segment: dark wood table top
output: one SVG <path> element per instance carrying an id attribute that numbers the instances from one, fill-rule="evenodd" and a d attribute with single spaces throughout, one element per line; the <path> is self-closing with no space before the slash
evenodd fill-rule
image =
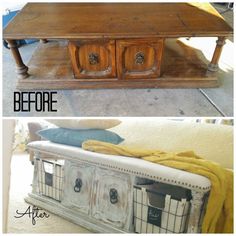
<path id="1" fill-rule="evenodd" d="M 28 3 L 21 11 L 8 25 L 3 32 L 3 38 L 8 39 L 41 38 L 54 39 L 99 38 L 109 37 L 114 38 L 122 38 L 129 37 L 133 38 L 144 37 L 177 37 L 200 36 L 227 36 L 233 33 L 232 28 L 228 25 L 220 14 L 208 3 L 199 3 L 195 4 L 187 3 Z"/>

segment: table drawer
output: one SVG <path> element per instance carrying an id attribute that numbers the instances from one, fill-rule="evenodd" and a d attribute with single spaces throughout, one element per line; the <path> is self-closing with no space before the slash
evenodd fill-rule
<path id="1" fill-rule="evenodd" d="M 115 40 L 94 40 L 89 40 L 69 41 L 69 51 L 73 70 L 75 78 L 81 79 L 92 78 L 112 78 L 116 77 L 115 49 Z"/>
<path id="2" fill-rule="evenodd" d="M 130 227 L 131 218 L 132 212 L 132 188 L 131 177 L 128 175 L 114 171 L 111 171 L 98 168 L 96 171 L 94 182 L 94 194 L 92 212 L 92 216 L 97 219 L 102 220 L 102 221 L 113 225 L 120 228 L 127 229 Z"/>
<path id="3" fill-rule="evenodd" d="M 134 39 L 136 40 L 130 39 L 131 40 L 118 40 L 117 45 L 116 52 L 118 77 L 121 79 L 136 79 L 140 78 L 145 79 L 156 78 L 160 76 L 160 72 L 161 62 L 163 47 L 164 39 Z"/>
<path id="4" fill-rule="evenodd" d="M 68 207 L 75 208 L 80 211 L 84 213 L 89 214 L 91 206 L 92 185 L 93 179 L 94 167 L 84 164 L 80 164 L 67 161 L 65 163 L 65 181 L 64 196 L 62 201 L 63 205 L 67 206 Z"/>

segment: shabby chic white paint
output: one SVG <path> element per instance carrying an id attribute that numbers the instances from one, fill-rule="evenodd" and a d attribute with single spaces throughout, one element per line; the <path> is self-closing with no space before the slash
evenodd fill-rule
<path id="1" fill-rule="evenodd" d="M 92 200 L 92 216 L 97 219 L 102 220 L 102 221 L 115 226 L 119 228 L 128 230 L 131 228 L 132 220 L 133 198 L 133 183 L 132 179 L 133 179 L 130 175 L 100 168 L 96 168 L 95 176 L 93 184 L 94 186 L 94 190 Z M 117 191 L 117 202 L 112 202 L 110 198 L 110 194 L 111 190 Z"/>
<path id="2" fill-rule="evenodd" d="M 152 179 L 164 184 L 168 183 L 179 186 L 192 191 L 192 195 L 190 216 L 188 224 L 183 226 L 175 218 L 173 224 L 167 225 L 167 233 L 173 229 L 182 231 L 183 227 L 186 227 L 188 232 L 195 233 L 200 232 L 199 223 L 203 204 L 202 197 L 210 190 L 210 182 L 206 178 L 183 171 L 143 161 L 136 159 L 135 162 L 132 158 L 93 153 L 73 147 L 41 141 L 31 145 L 39 158 L 46 158 L 47 155 L 56 159 L 66 159 L 65 170 L 65 174 L 62 203 L 37 194 L 35 185 L 32 192 L 26 200 L 29 202 L 44 208 L 69 220 L 96 232 L 106 233 L 129 232 L 134 232 L 133 217 L 133 194 L 134 178 Z M 165 204 L 168 210 L 179 211 L 186 213 L 182 206 L 175 208 L 176 203 L 167 195 L 165 199 Z M 159 233 L 161 228 L 155 226 L 152 230 L 147 224 L 147 231 Z M 113 201 L 111 201 L 110 191 L 115 192 Z M 198 183 L 198 185 L 191 184 L 191 179 Z M 136 222 L 136 224 L 144 224 L 144 222 Z M 163 220 L 162 225 L 166 224 Z M 34 185 L 37 184 L 34 180 Z M 193 191 L 196 189 L 200 191 Z M 184 205 L 186 203 L 180 202 Z"/>
<path id="3" fill-rule="evenodd" d="M 65 185 L 64 186 L 62 204 L 68 207 L 77 209 L 77 210 L 82 212 L 86 214 L 90 214 L 91 202 L 93 187 L 93 178 L 95 169 L 94 167 L 80 162 L 78 163 L 67 161 L 65 161 L 65 167 L 64 165 L 65 174 L 64 181 Z M 76 180 L 81 180 L 81 184 L 82 184 L 81 188 L 76 190 Z"/>

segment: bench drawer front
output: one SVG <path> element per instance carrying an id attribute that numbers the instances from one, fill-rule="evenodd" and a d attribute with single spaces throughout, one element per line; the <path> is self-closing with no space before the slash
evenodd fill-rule
<path id="1" fill-rule="evenodd" d="M 115 40 L 82 40 L 78 41 L 69 41 L 69 51 L 72 64 L 73 71 L 76 78 L 80 79 L 93 78 L 112 78 L 116 77 L 115 49 Z"/>
<path id="2" fill-rule="evenodd" d="M 101 169 L 100 168 L 96 170 L 94 185 L 94 200 L 92 210 L 92 215 L 93 217 L 102 221 L 113 225 L 117 227 L 122 228 L 128 229 L 130 226 L 132 207 L 132 188 L 131 179 L 128 175 L 118 172 Z"/>
<path id="3" fill-rule="evenodd" d="M 140 79 L 138 78 L 145 79 L 156 78 L 160 76 L 161 58 L 162 58 L 163 44 L 164 40 L 162 39 L 149 40 L 143 39 L 139 39 L 133 40 L 117 40 L 117 63 L 118 77 L 121 79 Z"/>
<path id="4" fill-rule="evenodd" d="M 71 208 L 75 208 L 80 211 L 84 213 L 89 214 L 91 206 L 91 201 L 93 176 L 94 170 L 95 168 L 85 164 L 80 164 L 76 163 L 66 162 L 65 165 L 65 184 L 64 195 L 62 203 L 67 206 Z"/>

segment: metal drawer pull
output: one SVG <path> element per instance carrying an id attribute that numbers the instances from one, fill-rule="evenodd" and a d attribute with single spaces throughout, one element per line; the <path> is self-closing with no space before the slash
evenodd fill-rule
<path id="1" fill-rule="evenodd" d="M 96 53 L 90 53 L 89 56 L 89 62 L 91 65 L 95 65 L 99 63 L 99 55 Z"/>
<path id="2" fill-rule="evenodd" d="M 74 191 L 76 192 L 80 192 L 81 190 L 82 184 L 82 180 L 79 178 L 77 178 L 75 182 Z"/>
<path id="3" fill-rule="evenodd" d="M 142 52 L 138 52 L 137 54 L 136 52 L 135 59 L 135 63 L 138 64 L 143 64 L 144 62 L 145 56 L 144 58 L 144 53 Z"/>
<path id="4" fill-rule="evenodd" d="M 118 201 L 118 193 L 116 189 L 112 188 L 111 190 L 110 188 L 109 194 L 110 198 L 110 202 L 113 204 L 117 203 Z"/>

